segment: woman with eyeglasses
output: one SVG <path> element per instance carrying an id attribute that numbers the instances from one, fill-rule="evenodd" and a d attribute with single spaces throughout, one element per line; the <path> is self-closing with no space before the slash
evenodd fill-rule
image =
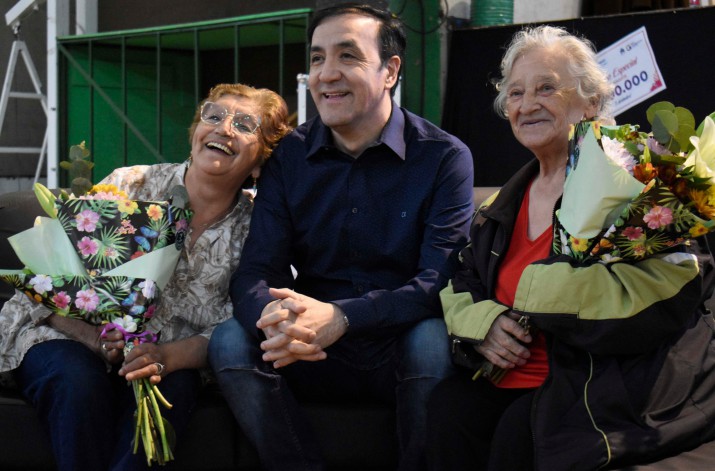
<path id="1" fill-rule="evenodd" d="M 144 452 L 132 453 L 135 401 L 128 381 L 148 376 L 153 383 L 161 382 L 161 391 L 174 408 L 161 411 L 179 436 L 186 426 L 207 372 L 207 345 L 214 327 L 233 315 L 228 289 L 231 274 L 237 266 L 249 225 L 254 192 L 241 188 L 255 185 L 261 167 L 279 140 L 290 131 L 287 106 L 282 98 L 273 91 L 237 84 L 222 84 L 214 87 L 197 109 L 189 133 L 192 153 L 186 163 L 143 165 L 117 169 L 100 183 L 115 185 L 132 199 L 161 201 L 176 184 L 186 186 L 193 215 L 180 260 L 146 329 L 158 334 L 159 342 L 140 344 L 124 358 L 122 334 L 114 329 L 101 337 L 102 328 L 77 320 L 58 316 L 19 293 L 5 304 L 0 315 L 0 371 L 9 371 L 27 399 L 34 405 L 49 434 L 58 470 L 145 469 L 147 464 Z"/>

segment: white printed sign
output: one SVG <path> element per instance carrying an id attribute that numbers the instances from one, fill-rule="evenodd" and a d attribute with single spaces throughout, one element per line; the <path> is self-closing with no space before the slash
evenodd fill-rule
<path id="1" fill-rule="evenodd" d="M 607 72 L 609 81 L 615 86 L 613 105 L 613 115 L 615 116 L 660 92 L 667 88 L 658 66 L 644 26 L 637 30 L 599 52 L 597 56 L 600 65 Z"/>

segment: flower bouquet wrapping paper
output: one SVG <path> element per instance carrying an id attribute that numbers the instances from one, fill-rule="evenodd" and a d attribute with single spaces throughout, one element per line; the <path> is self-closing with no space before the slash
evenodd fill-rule
<path id="1" fill-rule="evenodd" d="M 126 341 L 125 355 L 138 343 L 156 341 L 156 336 L 144 327 L 155 311 L 160 291 L 170 279 L 179 258 L 192 212 L 171 201 L 132 201 L 111 185 L 95 185 L 86 196 L 57 198 L 41 185 L 36 185 L 35 191 L 42 206 L 51 217 L 39 217 L 34 227 L 9 238 L 9 242 L 25 266 L 25 270 L 0 270 L 0 278 L 57 314 L 119 329 Z M 134 453 L 142 441 L 149 465 L 154 460 L 162 464 L 172 459 L 170 440 L 172 433 L 168 424 L 160 415 L 158 403 L 170 407 L 156 388 L 146 379 L 132 381 L 138 405 Z M 177 199 L 185 201 L 184 191 Z"/>
<path id="2" fill-rule="evenodd" d="M 662 101 L 648 108 L 648 118 L 654 130 L 649 133 L 640 132 L 636 125 L 602 126 L 597 121 L 583 122 L 573 125 L 569 145 L 569 158 L 561 208 L 557 212 L 554 241 L 554 252 L 567 254 L 578 260 L 591 260 L 603 263 L 639 261 L 715 229 L 715 124 L 709 115 L 696 131 L 690 111 Z"/>

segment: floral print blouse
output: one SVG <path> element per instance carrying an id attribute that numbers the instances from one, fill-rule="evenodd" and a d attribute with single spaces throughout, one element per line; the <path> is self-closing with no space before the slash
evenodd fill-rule
<path id="1" fill-rule="evenodd" d="M 185 244 L 173 276 L 161 294 L 161 302 L 147 328 L 159 335 L 159 344 L 183 339 L 195 335 L 200 335 L 209 338 L 213 330 L 218 324 L 232 316 L 232 304 L 229 297 L 228 289 L 231 276 L 238 264 L 243 244 L 248 232 L 252 207 L 252 198 L 244 193 L 240 197 L 235 207 L 225 217 L 206 228 L 188 251 L 190 240 Z M 36 309 L 47 309 L 30 300 L 22 293 L 16 292 L 15 296 L 6 302 L 0 314 L 0 373 L 17 368 L 27 351 L 34 345 L 52 339 L 68 339 L 64 335 L 48 326 L 43 325 L 35 326 L 30 313 Z M 173 186 L 184 184 L 184 176 L 189 164 L 172 164 L 142 165 L 117 169 L 100 183 L 113 184 L 125 191 L 131 199 L 144 200 L 164 200 Z"/>

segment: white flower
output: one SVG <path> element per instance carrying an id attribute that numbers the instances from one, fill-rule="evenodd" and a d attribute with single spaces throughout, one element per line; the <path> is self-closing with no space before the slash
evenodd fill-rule
<path id="1" fill-rule="evenodd" d="M 715 122 L 709 116 L 705 118 L 703 131 L 700 137 L 695 136 L 691 136 L 690 140 L 695 148 L 689 155 L 684 165 L 687 166 L 694 166 L 696 175 L 700 177 L 709 177 L 712 179 L 715 175 Z"/>
<path id="2" fill-rule="evenodd" d="M 601 139 L 601 143 L 605 154 L 615 163 L 626 170 L 632 175 L 634 166 L 638 163 L 636 160 L 625 147 L 623 143 L 604 135 Z"/>
<path id="3" fill-rule="evenodd" d="M 148 279 L 138 284 L 142 291 L 143 296 L 148 299 L 153 299 L 155 292 L 156 286 L 154 281 Z"/>
<path id="4" fill-rule="evenodd" d="M 31 279 L 29 283 L 33 288 L 35 292 L 39 294 L 43 294 L 48 291 L 52 291 L 52 278 L 47 275 L 36 275 Z"/>
<path id="5" fill-rule="evenodd" d="M 118 317 L 113 319 L 111 322 L 123 328 L 127 332 L 131 333 L 136 332 L 138 327 L 137 324 L 131 316 L 127 315 L 123 317 Z"/>

